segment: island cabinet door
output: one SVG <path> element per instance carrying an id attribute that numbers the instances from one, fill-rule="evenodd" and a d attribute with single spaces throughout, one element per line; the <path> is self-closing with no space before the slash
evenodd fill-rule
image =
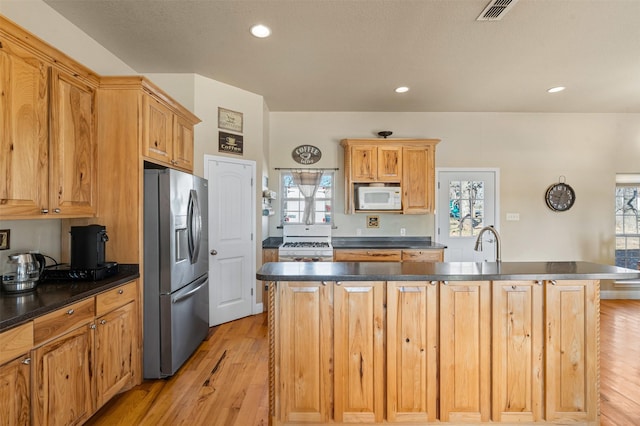
<path id="1" fill-rule="evenodd" d="M 599 391 L 598 386 L 598 324 L 599 282 L 586 280 L 582 281 L 563 280 L 545 282 L 546 298 L 546 409 L 547 421 L 596 421 Z"/>
<path id="2" fill-rule="evenodd" d="M 486 281 L 465 282 L 461 281 L 450 281 L 440 283 L 440 360 L 441 372 L 440 395 L 440 421 L 447 422 L 489 421 L 490 413 L 490 367 L 491 300 L 490 283 Z"/>
<path id="3" fill-rule="evenodd" d="M 437 408 L 437 356 L 438 352 L 437 335 L 437 321 L 438 317 L 437 294 L 437 282 L 397 281 L 398 282 L 387 282 L 387 420 L 391 422 L 413 422 L 422 423 L 435 421 Z"/>
<path id="4" fill-rule="evenodd" d="M 492 420 L 496 422 L 530 422 L 542 420 L 543 396 L 543 290 L 542 281 L 497 281 L 492 283 L 493 298 L 492 343 Z"/>
<path id="5" fill-rule="evenodd" d="M 275 336 L 276 395 L 274 411 L 281 422 L 296 424 L 308 422 L 320 423 L 329 422 L 331 413 L 331 357 L 333 350 L 331 312 L 333 283 L 309 282 L 278 282 L 277 287 L 278 295 L 274 309 L 276 313 Z"/>
<path id="6" fill-rule="evenodd" d="M 336 422 L 383 422 L 384 413 L 384 282 L 337 282 L 334 291 L 334 307 L 335 387 L 334 414 Z"/>

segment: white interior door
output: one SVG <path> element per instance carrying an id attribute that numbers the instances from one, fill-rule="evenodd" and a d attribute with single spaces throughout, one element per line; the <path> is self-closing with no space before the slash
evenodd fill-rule
<path id="1" fill-rule="evenodd" d="M 250 315 L 254 306 L 255 268 L 255 196 L 254 184 L 255 180 L 255 162 L 251 161 L 205 155 L 205 175 L 209 183 L 209 245 L 211 254 L 209 263 L 210 291 L 210 308 L 209 321 L 212 326 Z"/>
<path id="2" fill-rule="evenodd" d="M 447 246 L 444 257 L 444 261 L 495 261 L 495 242 L 493 236 L 490 232 L 484 232 L 483 237 L 482 251 L 475 251 L 474 246 L 481 229 L 486 226 L 493 225 L 499 231 L 498 193 L 499 179 L 499 169 L 437 169 L 436 232 L 436 241 Z"/>

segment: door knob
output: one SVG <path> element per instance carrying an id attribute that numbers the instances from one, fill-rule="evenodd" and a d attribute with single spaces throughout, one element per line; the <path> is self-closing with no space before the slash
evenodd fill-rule
<path id="1" fill-rule="evenodd" d="M 210 252 L 211 255 L 214 256 L 218 254 L 218 252 L 214 249 L 213 248 Z"/>

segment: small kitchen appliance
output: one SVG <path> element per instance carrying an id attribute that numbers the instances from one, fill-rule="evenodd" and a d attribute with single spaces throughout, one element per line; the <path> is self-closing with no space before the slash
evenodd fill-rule
<path id="1" fill-rule="evenodd" d="M 333 261 L 333 247 L 331 243 L 331 226 L 319 224 L 308 225 L 300 224 L 283 225 L 283 244 L 279 247 L 278 256 L 279 261 L 328 262 Z"/>
<path id="2" fill-rule="evenodd" d="M 358 210 L 401 210 L 402 208 L 401 197 L 402 191 L 399 186 L 371 186 L 361 186 L 357 188 L 358 204 Z"/>
<path id="3" fill-rule="evenodd" d="M 96 224 L 82 226 L 72 226 L 70 230 L 71 238 L 71 255 L 70 264 L 60 264 L 47 267 L 44 271 L 44 279 L 49 280 L 92 281 L 96 281 L 104 279 L 116 274 L 118 271 L 118 266 L 116 262 L 105 262 L 105 244 L 109 240 L 105 226 Z"/>
<path id="4" fill-rule="evenodd" d="M 18 293 L 30 291 L 35 288 L 43 273 L 46 261 L 43 255 L 38 253 L 16 253 L 8 256 L 7 262 L 8 266 L 7 270 L 2 274 L 2 287 L 5 292 L 10 293 Z"/>

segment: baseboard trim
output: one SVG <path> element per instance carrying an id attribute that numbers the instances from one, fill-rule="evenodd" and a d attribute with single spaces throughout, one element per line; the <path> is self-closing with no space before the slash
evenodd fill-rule
<path id="1" fill-rule="evenodd" d="M 640 299 L 640 290 L 610 290 L 606 291 L 600 291 L 600 299 Z"/>
<path id="2" fill-rule="evenodd" d="M 263 303 L 256 303 L 254 306 L 254 310 L 253 314 L 255 315 L 263 313 Z M 640 299 L 640 295 L 639 293 L 639 297 Z"/>

